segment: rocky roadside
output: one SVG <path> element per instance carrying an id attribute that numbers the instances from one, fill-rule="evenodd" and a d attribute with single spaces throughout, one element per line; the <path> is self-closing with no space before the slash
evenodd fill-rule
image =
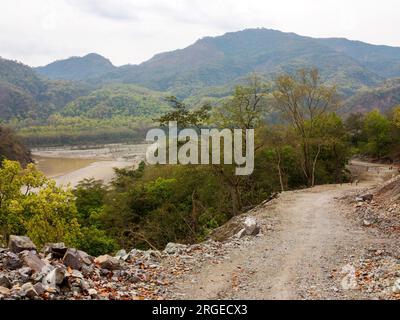
<path id="1" fill-rule="evenodd" d="M 171 243 L 162 251 L 149 250 L 145 251 L 134 249 L 128 252 L 121 250 L 114 256 L 107 255 L 93 257 L 82 251 L 67 247 L 62 243 L 47 244 L 40 252 L 28 237 L 18 236 L 10 236 L 8 248 L 0 248 L 0 300 L 163 300 L 171 297 L 171 288 L 176 280 L 204 264 L 217 264 L 224 260 L 227 251 L 231 248 L 238 246 L 250 236 L 258 235 L 260 229 L 256 221 L 252 218 L 241 218 L 242 228 L 228 241 L 223 243 L 212 240 L 199 244 L 189 246 Z"/>
<path id="2" fill-rule="evenodd" d="M 373 299 L 396 300 L 400 300 L 400 200 L 400 177 L 396 177 L 373 189 L 367 190 L 359 190 L 338 200 L 352 209 L 346 214 L 349 217 L 373 236 L 383 240 L 372 247 L 361 248 L 361 253 L 353 256 L 349 264 L 345 265 L 339 273 L 342 278 L 341 283 L 342 288 L 346 290 L 357 290 Z"/>

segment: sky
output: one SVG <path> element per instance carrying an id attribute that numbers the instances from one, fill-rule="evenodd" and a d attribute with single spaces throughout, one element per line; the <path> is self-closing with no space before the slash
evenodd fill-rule
<path id="1" fill-rule="evenodd" d="M 400 1 L 394 0 L 221 0 L 0 0 L 0 56 L 7 59 L 17 60 L 32 66 L 45 65 L 55 60 L 96 52 L 108 58 L 117 66 L 125 64 L 137 64 L 147 60 L 157 53 L 183 48 L 206 36 L 217 36 L 229 32 L 261 27 L 296 33 L 303 35 L 317 37 L 342 37 L 377 44 L 400 46 L 399 18 L 400 14 Z"/>

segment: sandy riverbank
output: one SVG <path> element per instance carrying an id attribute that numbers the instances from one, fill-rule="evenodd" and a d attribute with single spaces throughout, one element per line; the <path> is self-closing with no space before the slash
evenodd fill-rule
<path id="1" fill-rule="evenodd" d="M 37 162 L 38 167 L 46 176 L 55 180 L 58 185 L 62 186 L 70 185 L 74 187 L 83 179 L 93 178 L 97 180 L 102 180 L 107 184 L 114 178 L 114 168 L 123 168 L 138 165 L 141 161 L 145 159 L 145 153 L 147 145 L 143 144 L 139 145 L 123 145 L 115 144 L 113 145 L 107 145 L 99 147 L 85 148 L 45 148 L 32 150 L 34 160 Z"/>

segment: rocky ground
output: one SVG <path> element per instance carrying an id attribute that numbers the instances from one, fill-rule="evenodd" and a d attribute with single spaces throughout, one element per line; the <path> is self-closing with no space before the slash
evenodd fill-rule
<path id="1" fill-rule="evenodd" d="M 257 233 L 259 229 L 252 218 L 249 221 L 243 221 L 243 229 L 238 237 L 224 244 L 212 240 L 196 245 L 189 246 L 171 243 L 162 252 L 153 250 L 143 251 L 134 249 L 129 252 L 122 250 L 117 253 L 115 257 L 106 255 L 95 258 L 82 251 L 65 247 L 64 243 L 48 244 L 40 253 L 28 237 L 10 236 L 9 247 L 0 249 L 0 300 L 19 300 L 23 299 L 44 300 L 126 300 L 167 299 L 167 290 L 173 282 L 203 265 L 210 264 L 217 264 L 224 260 L 228 249 L 237 246 L 246 241 L 245 236 Z"/>
<path id="2" fill-rule="evenodd" d="M 363 248 L 357 258 L 352 259 L 347 267 L 351 269 L 350 276 L 353 280 L 353 287 L 378 299 L 400 299 L 400 249 L 399 245 L 400 241 L 400 177 L 396 176 L 388 181 L 368 190 L 364 190 L 364 195 L 360 192 L 354 192 L 343 197 L 339 200 L 351 209 L 347 212 L 347 216 L 373 236 L 382 239 L 381 243 L 372 248 Z"/>

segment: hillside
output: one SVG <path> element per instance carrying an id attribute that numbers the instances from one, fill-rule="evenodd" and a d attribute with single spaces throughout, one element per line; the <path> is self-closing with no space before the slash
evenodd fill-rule
<path id="1" fill-rule="evenodd" d="M 384 112 L 388 111 L 395 106 L 400 104 L 400 79 L 393 79 L 385 82 L 381 85 L 374 88 L 365 89 L 358 92 L 353 96 L 345 101 L 344 107 L 344 112 L 366 112 L 370 111 L 374 109 L 378 109 Z"/>
<path id="2" fill-rule="evenodd" d="M 123 84 L 108 85 L 92 92 L 88 95 L 77 99 L 70 103 L 61 111 L 62 115 L 72 117 L 87 117 L 101 119 L 111 118 L 117 116 L 134 116 L 153 117 L 158 116 L 169 109 L 168 105 L 164 100 L 166 93 L 157 92 L 144 88 L 133 85 Z"/>
<path id="3" fill-rule="evenodd" d="M 91 53 L 83 57 L 73 57 L 63 60 L 56 61 L 45 66 L 36 68 L 35 69 L 38 73 L 50 79 L 57 80 L 63 79 L 64 80 L 85 80 L 103 75 L 114 70 L 115 68 L 109 60 L 95 53 Z"/>
<path id="4" fill-rule="evenodd" d="M 6 128 L 0 126 L 0 166 L 2 161 L 2 160 L 6 159 L 10 160 L 19 161 L 22 165 L 26 165 L 28 163 L 32 161 L 30 152 L 15 136 L 10 129 Z"/>
<path id="5" fill-rule="evenodd" d="M 7 121 L 14 118 L 21 119 L 25 119 L 29 118 L 38 120 L 45 119 L 50 115 L 66 105 L 65 104 L 83 95 L 89 94 L 90 86 L 86 84 L 66 81 L 49 81 L 42 78 L 31 68 L 21 63 L 0 58 L 0 118 Z"/>

